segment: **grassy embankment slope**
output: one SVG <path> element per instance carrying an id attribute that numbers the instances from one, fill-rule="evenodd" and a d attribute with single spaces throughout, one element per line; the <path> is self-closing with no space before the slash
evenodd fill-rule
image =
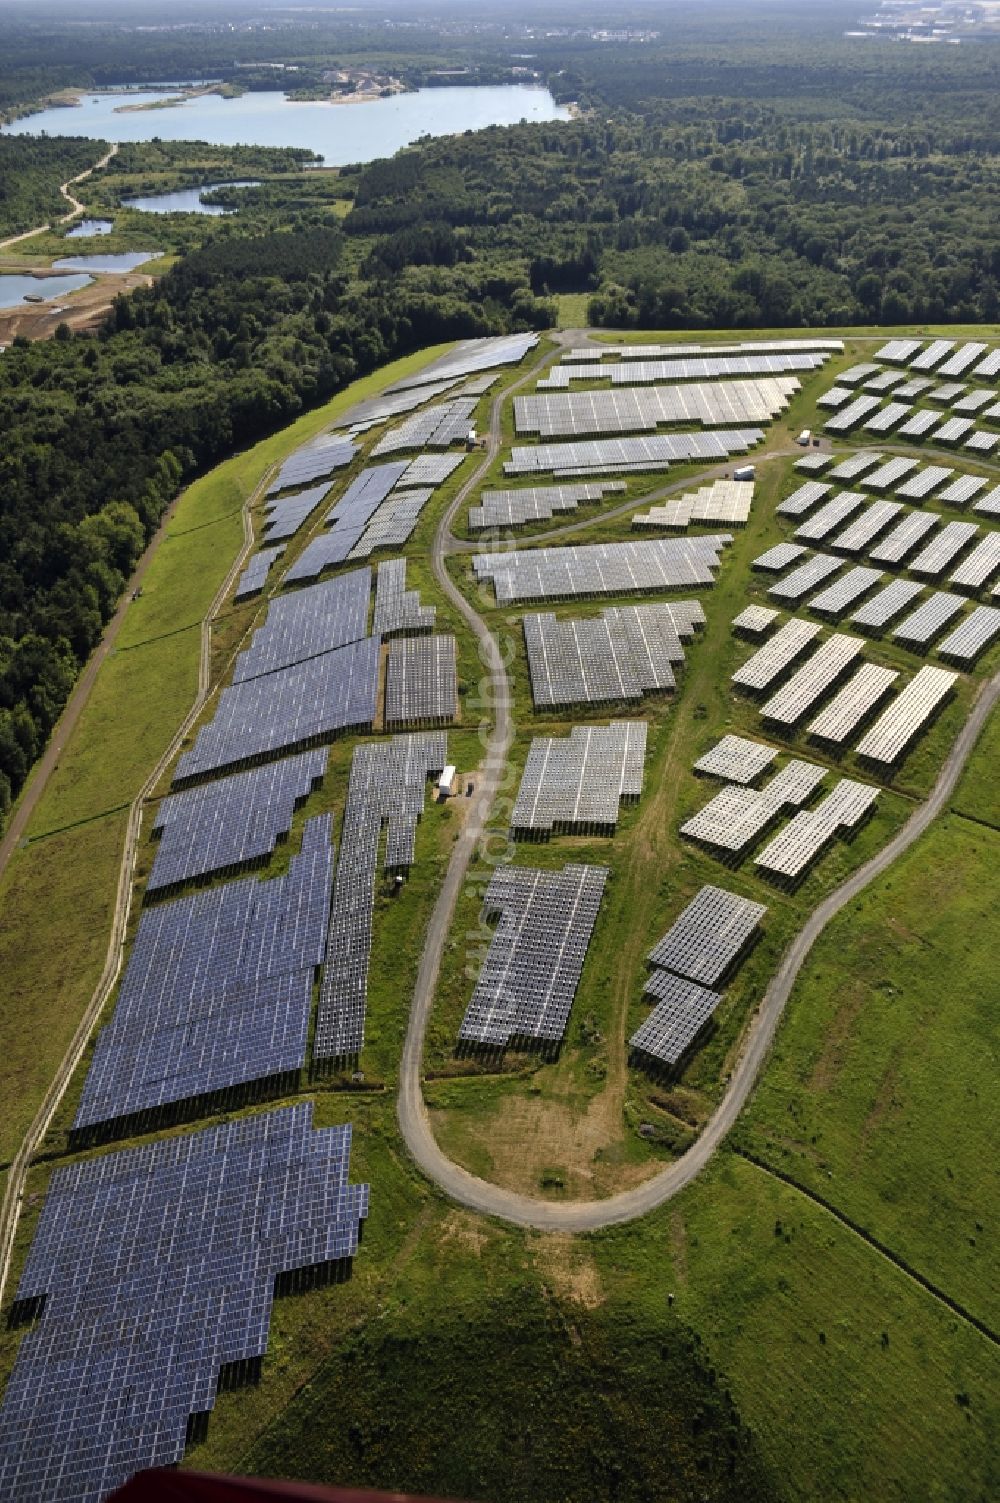
<path id="1" fill-rule="evenodd" d="M 10 1003 L 0 1015 L 0 1164 L 10 1161 L 65 1050 L 102 969 L 108 939 L 128 807 L 184 719 L 197 690 L 201 621 L 239 549 L 243 534 L 241 508 L 267 470 L 352 404 L 426 363 L 437 351 L 430 349 L 355 383 L 330 403 L 214 470 L 185 491 L 138 601 L 132 605 L 115 653 L 102 666 L 91 696 L 29 826 L 27 844 L 15 854 L 0 882 L 0 969 Z"/>

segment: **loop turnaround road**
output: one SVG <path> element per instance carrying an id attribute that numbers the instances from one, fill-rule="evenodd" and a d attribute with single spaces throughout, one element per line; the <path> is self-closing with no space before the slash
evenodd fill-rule
<path id="1" fill-rule="evenodd" d="M 461 888 L 503 776 L 513 733 L 510 684 L 496 638 L 447 573 L 448 554 L 465 550 L 450 532 L 457 511 L 489 469 L 499 449 L 501 405 L 516 387 L 511 387 L 493 401 L 487 454 L 441 519 L 433 544 L 432 565 L 442 590 L 475 633 L 488 675 L 494 718 L 476 800 L 457 842 L 429 924 L 417 977 L 402 1058 L 397 1114 L 400 1130 L 415 1163 L 427 1177 L 456 1202 L 476 1212 L 540 1231 L 589 1232 L 635 1219 L 659 1207 L 679 1193 L 706 1167 L 741 1113 L 760 1074 L 798 974 L 815 941 L 833 917 L 885 871 L 919 838 L 946 805 L 979 735 L 1000 695 L 1000 672 L 981 689 L 929 795 L 891 841 L 815 908 L 785 953 L 744 1038 L 741 1052 L 722 1098 L 697 1140 L 680 1158 L 636 1188 L 598 1201 L 550 1202 L 501 1188 L 478 1177 L 447 1158 L 434 1138 L 421 1085 L 422 1055 L 444 948 Z M 534 366 L 516 386 L 532 379 L 551 356 Z"/>

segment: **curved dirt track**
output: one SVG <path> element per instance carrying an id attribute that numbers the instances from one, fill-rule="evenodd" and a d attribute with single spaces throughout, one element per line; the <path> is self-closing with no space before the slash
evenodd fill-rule
<path id="1" fill-rule="evenodd" d="M 453 850 L 446 876 L 430 919 L 414 991 L 403 1052 L 397 1114 L 400 1129 L 412 1158 L 427 1177 L 454 1200 L 474 1211 L 537 1230 L 581 1233 L 628 1221 L 650 1212 L 680 1192 L 704 1169 L 740 1115 L 762 1069 L 799 971 L 817 938 L 834 916 L 879 876 L 916 841 L 946 805 L 978 737 L 1000 695 L 1000 672 L 981 689 L 928 797 L 891 841 L 815 908 L 786 951 L 749 1026 L 725 1093 L 696 1142 L 682 1157 L 634 1189 L 597 1201 L 551 1202 L 503 1189 L 474 1175 L 446 1157 L 434 1137 L 421 1087 L 422 1054 L 444 948 L 463 881 L 500 785 L 512 736 L 510 685 L 496 640 L 447 573 L 446 556 L 469 549 L 451 536 L 451 524 L 460 507 L 488 469 L 499 448 L 501 406 L 514 387 L 494 399 L 487 454 L 443 516 L 435 536 L 431 560 L 438 583 L 477 636 L 482 660 L 487 669 L 494 719 L 474 805 Z M 517 385 L 532 379 L 545 360 L 535 365 Z M 528 541 L 547 541 L 549 534 Z"/>
<path id="2" fill-rule="evenodd" d="M 85 212 L 85 206 L 69 191 L 73 186 L 87 179 L 95 172 L 105 167 L 118 150 L 118 143 L 112 143 L 108 152 L 93 165 L 61 185 L 59 191 L 71 206 L 69 211 L 55 221 L 56 226 L 68 223 Z M 47 223 L 20 233 L 0 241 L 0 250 L 4 249 L 34 237 L 52 228 L 52 223 Z"/>

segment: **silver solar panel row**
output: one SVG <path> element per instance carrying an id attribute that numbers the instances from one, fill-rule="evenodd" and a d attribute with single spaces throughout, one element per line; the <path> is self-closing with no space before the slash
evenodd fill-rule
<path id="1" fill-rule="evenodd" d="M 907 514 L 870 550 L 869 557 L 873 563 L 899 564 L 914 550 L 926 535 L 937 527 L 940 518 L 934 514 L 913 511 Z"/>
<path id="2" fill-rule="evenodd" d="M 962 475 L 957 478 L 938 494 L 936 501 L 953 506 L 964 506 L 989 484 L 986 478 L 969 475 Z"/>
<path id="3" fill-rule="evenodd" d="M 737 377 L 775 376 L 798 371 L 809 371 L 819 368 L 829 357 L 827 352 L 786 352 L 767 354 L 727 355 L 648 360 L 636 359 L 599 365 L 591 360 L 580 362 L 564 361 L 552 368 L 548 376 L 537 382 L 537 391 L 568 389 L 572 381 L 610 380 L 612 387 L 646 384 L 663 381 L 698 381 Z"/>
<path id="4" fill-rule="evenodd" d="M 819 613 L 840 617 L 863 595 L 874 588 L 884 577 L 878 570 L 862 566 L 856 566 L 808 600 L 808 608 Z"/>
<path id="5" fill-rule="evenodd" d="M 866 550 L 888 527 L 899 515 L 903 509 L 900 503 L 883 499 L 866 506 L 865 510 L 829 542 L 828 546 L 850 554 L 855 554 Z"/>
<path id="6" fill-rule="evenodd" d="M 910 572 L 927 577 L 939 577 L 952 561 L 966 548 L 980 532 L 975 522 L 953 521 L 942 527 L 907 566 Z"/>
<path id="7" fill-rule="evenodd" d="M 523 625 L 534 707 L 561 707 L 584 703 L 608 703 L 636 701 L 645 694 L 675 687 L 673 665 L 684 661 L 682 638 L 689 638 L 705 620 L 704 611 L 696 600 L 640 606 L 604 610 L 599 617 L 586 620 L 558 620 L 550 613 L 524 616 Z"/>
<path id="8" fill-rule="evenodd" d="M 694 763 L 694 771 L 714 776 L 733 783 L 749 784 L 768 768 L 777 755 L 777 748 L 736 735 L 728 734 Z"/>
<path id="9" fill-rule="evenodd" d="M 851 624 L 874 630 L 882 629 L 923 591 L 924 586 L 918 582 L 904 579 L 896 579 L 862 604 L 850 617 Z"/>
<path id="10" fill-rule="evenodd" d="M 939 705 L 950 693 L 958 680 L 957 674 L 936 667 L 924 666 L 879 717 L 857 746 L 857 754 L 885 764 L 894 763 L 924 726 Z"/>
<path id="11" fill-rule="evenodd" d="M 794 535 L 797 540 L 803 542 L 819 541 L 838 528 L 864 504 L 864 499 L 859 493 L 851 491 L 842 491 L 823 504 L 815 513 L 797 528 Z"/>
<path id="12" fill-rule="evenodd" d="M 387 729 L 448 722 L 454 719 L 458 708 L 457 679 L 457 644 L 453 634 L 420 636 L 398 639 L 390 643 L 386 671 L 385 704 L 385 724 Z"/>
<path id="13" fill-rule="evenodd" d="M 894 456 L 875 470 L 865 474 L 859 479 L 859 484 L 866 488 L 881 490 L 895 489 L 899 482 L 917 467 L 918 462 L 912 459 Z"/>
<path id="14" fill-rule="evenodd" d="M 779 600 L 797 602 L 803 598 L 831 575 L 844 567 L 844 559 L 829 555 L 817 554 L 768 587 L 768 593 Z"/>
<path id="15" fill-rule="evenodd" d="M 393 392 L 407 390 L 441 380 L 465 378 L 496 367 L 519 363 L 527 353 L 537 346 L 539 337 L 535 332 L 467 339 L 461 342 L 456 348 L 425 367 L 421 372 L 396 382 L 389 390 Z"/>
<path id="16" fill-rule="evenodd" d="M 988 347 L 985 343 L 970 341 L 961 345 L 938 370 L 937 374 L 949 377 L 961 376 L 984 355 Z"/>
<path id="17" fill-rule="evenodd" d="M 864 381 L 863 385 L 864 389 L 872 392 L 885 393 L 906 380 L 904 372 L 892 370 L 887 371 L 883 370 L 877 375 Z"/>
<path id="18" fill-rule="evenodd" d="M 419 591 L 406 589 L 406 559 L 400 558 L 381 563 L 378 568 L 372 632 L 383 639 L 402 634 L 419 634 L 433 631 L 436 618 L 436 607 L 421 605 Z"/>
<path id="19" fill-rule="evenodd" d="M 940 655 L 966 665 L 972 663 L 1000 635 L 1000 608 L 988 605 L 979 605 L 939 644 L 938 651 Z"/>
<path id="20" fill-rule="evenodd" d="M 978 379 L 987 379 L 1000 375 L 1000 346 L 992 350 L 975 367 L 971 374 Z"/>
<path id="21" fill-rule="evenodd" d="M 741 955 L 767 910 L 766 906 L 710 884 L 701 889 L 650 953 L 648 958 L 651 964 L 710 987 L 718 984 Z"/>
<path id="22" fill-rule="evenodd" d="M 825 769 L 819 765 L 793 759 L 761 789 L 745 786 L 727 785 L 681 826 L 681 833 L 689 838 L 719 850 L 738 855 L 759 838 L 788 805 L 797 806 L 805 802 L 825 776 Z"/>
<path id="23" fill-rule="evenodd" d="M 987 533 L 976 545 L 949 577 L 949 583 L 963 589 L 976 591 L 983 588 L 1000 569 L 1000 530 Z"/>
<path id="24" fill-rule="evenodd" d="M 268 488 L 267 496 L 275 496 L 283 490 L 304 485 L 327 477 L 336 469 L 345 467 L 350 464 L 357 452 L 356 446 L 345 434 L 335 433 L 321 436 L 291 455 L 284 463 L 275 479 Z"/>
<path id="25" fill-rule="evenodd" d="M 630 1049 L 641 1056 L 673 1069 L 679 1065 L 708 1025 L 721 999 L 721 994 L 665 971 L 653 971 L 647 985 L 645 994 L 656 999 L 656 1005 L 630 1039 Z"/>
<path id="26" fill-rule="evenodd" d="M 574 727 L 568 738 L 533 738 L 509 825 L 513 834 L 548 834 L 571 831 L 612 833 L 618 822 L 620 802 L 635 802 L 641 795 L 647 726 L 644 721 L 618 721 L 604 727 Z"/>
<path id="27" fill-rule="evenodd" d="M 326 499 L 332 487 L 328 481 L 274 502 L 266 502 L 266 513 L 263 525 L 263 537 L 266 543 L 271 544 L 290 538 L 295 534 L 314 510 Z"/>
<path id="28" fill-rule="evenodd" d="M 761 709 L 762 716 L 785 726 L 795 726 L 816 701 L 831 689 L 863 650 L 863 639 L 835 633 L 825 640 L 812 655 L 775 694 L 764 703 Z"/>
<path id="29" fill-rule="evenodd" d="M 321 1062 L 355 1059 L 363 1048 L 379 843 L 382 826 L 388 824 L 384 864 L 389 871 L 409 867 L 414 861 L 416 826 L 423 812 L 428 775 L 440 772 L 447 763 L 447 738 L 444 732 L 423 732 L 359 746 L 353 755 L 341 844 L 341 856 L 335 880 L 312 1058 Z"/>
<path id="30" fill-rule="evenodd" d="M 851 455 L 839 462 L 833 470 L 829 472 L 827 478 L 836 482 L 852 481 L 868 470 L 872 469 L 883 461 L 885 456 L 882 452 L 869 450 L 865 450 Z"/>
<path id="31" fill-rule="evenodd" d="M 848 433 L 858 426 L 872 413 L 880 407 L 881 401 L 880 397 L 861 394 L 825 422 L 824 428 L 831 433 Z"/>
<path id="32" fill-rule="evenodd" d="M 919 339 L 897 338 L 889 341 L 878 350 L 875 355 L 876 360 L 906 364 L 921 349 L 923 341 Z"/>
<path id="33" fill-rule="evenodd" d="M 427 407 L 409 416 L 402 424 L 386 433 L 371 450 L 372 457 L 376 458 L 401 451 L 425 448 L 448 448 L 454 442 L 464 440 L 471 425 L 470 421 L 478 403 L 478 397 L 459 398 L 455 397 L 444 402 Z"/>
<path id="34" fill-rule="evenodd" d="M 911 370 L 918 371 L 933 370 L 954 347 L 954 341 L 945 339 L 936 339 L 911 362 Z"/>
<path id="35" fill-rule="evenodd" d="M 864 425 L 867 431 L 881 434 L 889 432 L 896 427 L 905 419 L 912 416 L 912 407 L 908 404 L 896 401 L 892 401 L 866 421 Z"/>
<path id="36" fill-rule="evenodd" d="M 750 690 L 763 690 L 801 655 L 812 640 L 818 635 L 820 628 L 818 624 L 793 617 L 787 622 L 732 675 L 732 683 Z"/>
<path id="37" fill-rule="evenodd" d="M 479 505 L 469 508 L 469 529 L 475 531 L 496 528 L 513 527 L 550 519 L 554 513 L 572 512 L 580 505 L 601 501 L 606 494 L 620 494 L 627 488 L 623 482 L 601 482 L 594 484 L 585 483 L 503 490 L 486 490 L 481 493 Z"/>
<path id="38" fill-rule="evenodd" d="M 898 671 L 865 662 L 834 697 L 807 726 L 807 734 L 839 745 L 843 744 L 864 718 L 885 696 L 899 675 Z"/>
<path id="39" fill-rule="evenodd" d="M 763 635 L 771 627 L 778 617 L 779 613 L 776 609 L 770 607 L 755 605 L 749 605 L 732 620 L 731 624 L 734 631 L 746 633 L 753 636 Z"/>
<path id="40" fill-rule="evenodd" d="M 666 589 L 695 588 L 714 584 L 722 548 L 732 540 L 730 534 L 708 534 L 699 536 L 540 549 L 477 555 L 471 561 L 478 581 L 492 580 L 499 606 L 524 601 L 625 594 Z"/>
<path id="41" fill-rule="evenodd" d="M 632 515 L 632 529 L 647 527 L 686 527 L 692 524 L 742 526 L 749 520 L 754 490 L 754 482 L 721 479 L 700 488 L 696 491 L 653 507 L 646 513 Z"/>
<path id="42" fill-rule="evenodd" d="M 974 427 L 973 419 L 953 417 L 945 421 L 933 434 L 934 441 L 940 443 L 958 443 L 965 439 Z"/>
<path id="43" fill-rule="evenodd" d="M 612 439 L 549 443 L 513 448 L 510 459 L 504 463 L 504 473 L 508 476 L 554 472 L 564 478 L 597 472 L 624 473 L 632 469 L 666 470 L 671 463 L 691 461 L 725 461 L 731 454 L 742 453 L 762 441 L 764 434 L 761 428 L 748 428 L 673 434 L 660 434 Z"/>
<path id="44" fill-rule="evenodd" d="M 953 411 L 958 414 L 969 415 L 977 413 L 997 400 L 999 394 L 996 389 L 978 389 L 970 392 L 957 400 L 953 405 Z"/>
<path id="45" fill-rule="evenodd" d="M 966 602 L 962 597 L 940 591 L 933 594 L 895 628 L 892 633 L 893 640 L 915 647 L 926 647 L 951 619 L 962 610 Z"/>
<path id="46" fill-rule="evenodd" d="M 517 434 L 536 434 L 543 439 L 651 431 L 664 424 L 697 423 L 707 428 L 730 425 L 741 426 L 768 422 L 784 410 L 792 396 L 800 389 L 797 378 L 760 378 L 760 380 L 629 389 L 520 396 L 514 398 L 514 418 Z"/>
<path id="47" fill-rule="evenodd" d="M 489 884 L 483 907 L 483 919 L 500 918 L 459 1032 L 460 1043 L 503 1050 L 513 1044 L 554 1045 L 562 1040 L 579 983 L 608 874 L 607 867 L 568 865 L 559 872 L 509 866 L 497 868 Z"/>
<path id="48" fill-rule="evenodd" d="M 979 514 L 992 517 L 1000 517 L 1000 485 L 994 487 L 985 495 L 978 498 L 973 505 L 973 511 Z"/>
<path id="49" fill-rule="evenodd" d="M 779 572 L 795 562 L 808 552 L 804 546 L 789 542 L 782 542 L 767 550 L 752 561 L 752 567 L 769 572 Z"/>
<path id="50" fill-rule="evenodd" d="M 371 584 L 371 570 L 363 568 L 306 589 L 271 599 L 265 621 L 254 633 L 250 645 L 238 655 L 232 681 L 240 683 L 274 672 L 362 638 L 366 635 Z"/>
<path id="51" fill-rule="evenodd" d="M 880 789 L 843 778 L 815 809 L 800 812 L 781 830 L 755 859 L 757 866 L 773 875 L 794 879 L 802 875 L 839 831 L 856 828 L 877 800 Z"/>
<path id="52" fill-rule="evenodd" d="M 918 472 L 898 487 L 897 494 L 908 500 L 921 500 L 956 473 L 952 468 L 937 465 L 923 466 Z"/>
<path id="53" fill-rule="evenodd" d="M 776 510 L 778 515 L 796 517 L 803 515 L 830 493 L 833 487 L 827 482 L 807 481 L 800 485 L 792 494 L 779 504 Z"/>

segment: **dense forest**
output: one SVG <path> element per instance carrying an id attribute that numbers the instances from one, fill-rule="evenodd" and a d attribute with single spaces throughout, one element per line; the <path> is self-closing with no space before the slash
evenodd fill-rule
<path id="1" fill-rule="evenodd" d="M 0 361 L 0 811 L 20 788 L 157 521 L 183 481 L 332 395 L 356 376 L 429 342 L 495 332 L 552 318 L 526 287 L 468 269 L 445 288 L 423 270 L 360 287 L 340 271 L 344 238 L 334 229 L 304 229 L 250 237 L 224 236 L 183 258 L 154 288 L 118 300 L 108 327 L 97 337 L 63 335 L 48 343 L 15 342 Z"/>
<path id="2" fill-rule="evenodd" d="M 858 8 L 841 0 L 759 0 L 748 28 L 746 7 L 722 0 L 691 6 L 623 5 L 609 37 L 605 9 L 557 1 L 497 18 L 477 0 L 362 12 L 274 12 L 263 26 L 225 5 L 193 7 L 179 0 L 171 28 L 144 30 L 146 13 L 124 0 L 109 20 L 56 5 L 7 10 L 0 108 L 17 111 L 56 88 L 209 76 L 274 88 L 273 61 L 295 68 L 299 87 L 333 64 L 388 68 L 411 83 L 444 82 L 434 71 L 447 65 L 475 78 L 503 77 L 520 59 L 584 113 L 571 123 L 512 127 L 422 142 L 394 159 L 325 174 L 308 170 L 308 153 L 159 142 L 125 147 L 84 196 L 96 211 L 114 210 L 124 192 L 234 176 L 261 177 L 261 186 L 224 194 L 240 214 L 218 219 L 117 214 L 112 249 L 151 244 L 180 256 L 155 287 L 118 300 L 105 329 L 33 345 L 17 339 L 0 361 L 0 817 L 21 786 L 155 523 L 185 480 L 392 357 L 435 340 L 552 323 L 556 293 L 586 293 L 593 323 L 642 328 L 766 327 L 996 320 L 1000 306 L 1000 253 L 996 233 L 999 49 L 859 45 L 842 39 Z M 57 185 L 97 159 L 101 143 L 0 136 L 0 233 L 40 222 L 58 210 Z"/>

